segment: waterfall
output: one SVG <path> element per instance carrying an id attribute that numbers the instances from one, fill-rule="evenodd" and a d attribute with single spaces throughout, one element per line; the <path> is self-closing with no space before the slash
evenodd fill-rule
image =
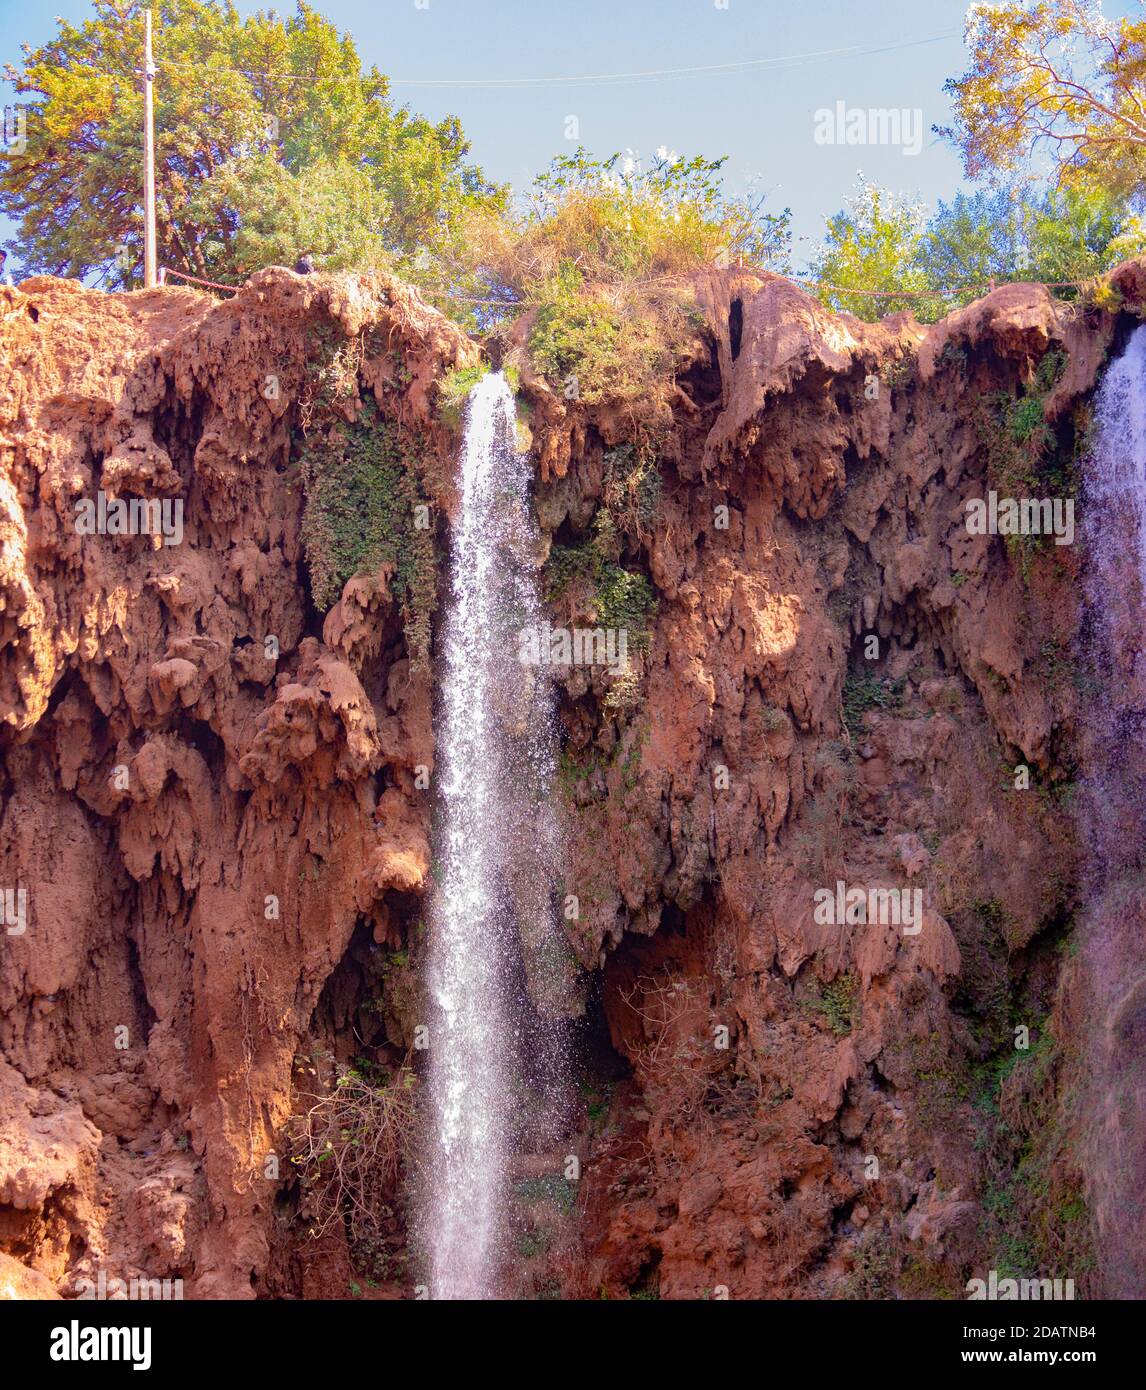
<path id="1" fill-rule="evenodd" d="M 540 622 L 536 528 L 530 512 L 530 469 L 515 447 L 514 398 L 502 374 L 490 373 L 473 388 L 466 409 L 447 605 L 442 636 L 437 768 L 439 803 L 435 834 L 436 882 L 430 916 L 429 964 L 429 1149 L 422 1204 L 431 1299 L 479 1299 L 499 1296 L 506 1259 L 505 1213 L 508 1161 L 520 1127 L 522 1054 L 537 1044 L 523 979 L 533 944 L 557 930 L 552 911 L 556 837 L 549 797 L 556 758 L 550 690 L 518 657 L 520 631 Z M 543 1030 L 542 1053 L 558 1048 L 558 1029 Z"/>
<path id="2" fill-rule="evenodd" d="M 1122 356 L 1109 367 L 1096 398 L 1094 445 L 1086 466 L 1087 627 L 1085 657 L 1092 688 L 1082 711 L 1084 779 L 1081 800 L 1083 845 L 1088 852 L 1083 937 L 1091 1077 L 1085 1100 L 1089 1172 L 1107 1296 L 1137 1297 L 1146 1279 L 1146 1242 L 1139 1186 L 1146 1171 L 1146 1076 L 1140 1061 L 1146 1042 L 1146 809 L 1146 654 L 1142 637 L 1146 619 L 1146 326 L 1137 327 Z"/>

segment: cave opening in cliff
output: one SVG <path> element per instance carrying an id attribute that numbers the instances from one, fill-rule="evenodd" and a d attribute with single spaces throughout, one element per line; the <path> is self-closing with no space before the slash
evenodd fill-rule
<path id="1" fill-rule="evenodd" d="M 584 1095 L 602 1095 L 619 1083 L 632 1080 L 633 1074 L 632 1064 L 616 1046 L 609 1022 L 609 1011 L 612 1006 L 609 989 L 604 976 L 596 976 L 587 994 L 583 1016 L 578 1020 L 575 1035 L 575 1064 L 581 1076 L 580 1086 Z"/>
<path id="2" fill-rule="evenodd" d="M 182 736 L 189 747 L 199 752 L 213 777 L 222 779 L 226 762 L 226 751 L 223 741 L 215 729 L 207 721 L 185 716 L 180 719 Z"/>
<path id="3" fill-rule="evenodd" d="M 705 354 L 697 359 L 684 371 L 679 374 L 678 381 L 687 398 L 698 411 L 706 415 L 716 411 L 722 402 L 724 386 L 720 365 L 719 347 L 715 338 L 708 336 Z"/>

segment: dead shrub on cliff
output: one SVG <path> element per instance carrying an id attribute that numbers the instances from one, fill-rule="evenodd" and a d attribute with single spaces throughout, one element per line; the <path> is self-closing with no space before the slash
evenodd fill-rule
<path id="1" fill-rule="evenodd" d="M 643 1039 L 633 1054 L 634 1069 L 647 1100 L 657 1113 L 657 1127 L 663 1142 L 657 1146 L 664 1158 L 672 1159 L 671 1134 L 677 1128 L 706 1129 L 737 1095 L 738 1079 L 732 1066 L 732 1050 L 717 1047 L 717 1025 L 713 1022 L 708 982 L 666 973 L 639 976 L 629 990 L 620 992 L 623 1002 L 640 1019 Z"/>
<path id="2" fill-rule="evenodd" d="M 294 1117 L 290 1129 L 291 1161 L 301 1172 L 305 1206 L 311 1214 L 309 1233 L 317 1241 L 344 1222 L 351 1249 L 377 1251 L 387 1233 L 406 1156 L 413 1139 L 416 1121 L 415 1074 L 403 1068 L 385 1084 L 376 1084 L 354 1068 L 342 1071 L 328 1094 L 306 1098 L 314 1101 L 306 1111 Z"/>

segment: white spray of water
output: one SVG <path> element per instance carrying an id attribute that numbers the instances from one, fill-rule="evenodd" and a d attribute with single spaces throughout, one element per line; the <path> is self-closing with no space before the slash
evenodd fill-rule
<path id="1" fill-rule="evenodd" d="M 520 629 L 539 621 L 534 526 L 529 513 L 529 468 L 514 447 L 514 401 L 499 372 L 480 379 L 468 401 L 460 468 L 460 496 L 452 544 L 451 586 L 443 632 L 437 773 L 440 796 L 437 885 L 432 909 L 428 982 L 431 1005 L 429 1091 L 431 1129 L 424 1220 L 432 1299 L 478 1299 L 498 1296 L 505 1259 L 505 1176 L 517 1120 L 513 1089 L 522 1048 L 521 943 L 523 907 L 538 920 L 548 915 L 554 831 L 547 798 L 555 759 L 549 693 L 518 660 Z"/>
<path id="2" fill-rule="evenodd" d="M 1146 617 L 1146 326 L 1137 328 L 1121 357 L 1109 367 L 1096 399 L 1096 441 L 1088 461 L 1086 485 L 1087 604 L 1090 630 L 1085 652 L 1096 693 L 1083 704 L 1085 779 L 1081 796 L 1082 832 L 1088 852 L 1084 934 L 1091 1077 L 1086 1092 L 1087 1168 L 1099 1231 L 1100 1259 L 1107 1296 L 1140 1298 L 1146 1285 L 1146 1232 L 1139 1186 L 1146 1169 L 1146 887 L 1146 655 L 1142 638 Z"/>
<path id="3" fill-rule="evenodd" d="M 1096 399 L 1096 438 L 1087 481 L 1088 512 L 1090 516 L 1088 597 L 1098 605 L 1097 617 L 1108 638 L 1107 645 L 1122 648 L 1116 664 L 1125 676 L 1136 678 L 1140 696 L 1145 675 L 1141 639 L 1144 591 L 1146 587 L 1146 325 L 1136 330 L 1122 356 L 1108 369 Z"/>

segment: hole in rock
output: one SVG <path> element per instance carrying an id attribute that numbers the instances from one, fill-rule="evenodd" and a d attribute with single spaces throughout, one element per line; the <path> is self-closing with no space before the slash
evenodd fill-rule
<path id="1" fill-rule="evenodd" d="M 743 324 L 743 304 L 740 297 L 732 299 L 729 316 L 729 327 L 730 347 L 732 360 L 736 361 L 740 354 L 742 344 Z"/>

